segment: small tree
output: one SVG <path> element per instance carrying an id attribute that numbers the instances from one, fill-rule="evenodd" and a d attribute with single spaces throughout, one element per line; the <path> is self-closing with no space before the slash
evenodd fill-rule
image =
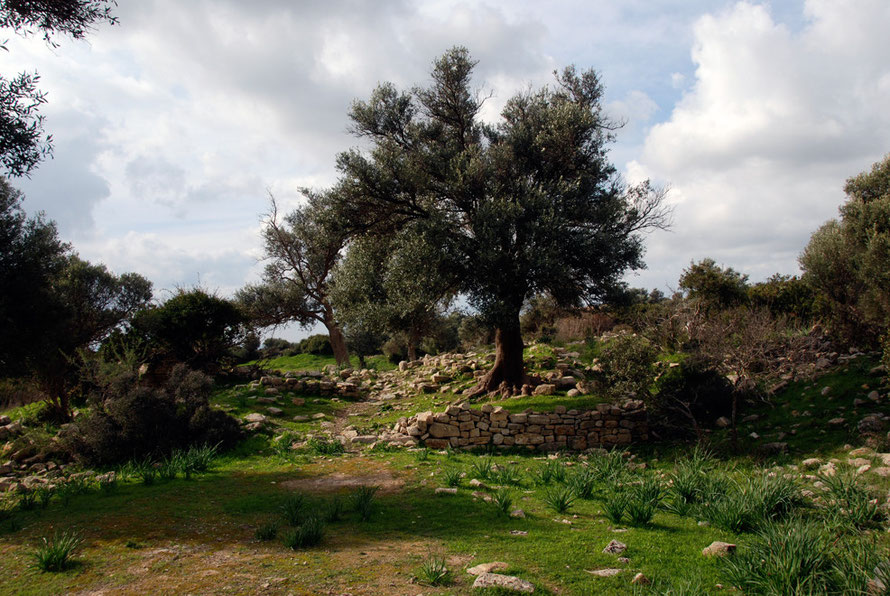
<path id="1" fill-rule="evenodd" d="M 688 296 L 699 301 L 707 308 L 725 309 L 746 304 L 748 297 L 747 275 L 740 274 L 731 268 L 720 268 L 713 259 L 706 258 L 697 263 L 693 262 L 688 268 L 684 269 L 679 281 L 680 288 L 687 292 Z"/>
<path id="2" fill-rule="evenodd" d="M 387 83 L 377 88 L 367 102 L 355 102 L 350 114 L 354 132 L 371 144 L 367 155 L 355 149 L 340 155 L 337 164 L 342 176 L 333 192 L 351 232 L 385 234 L 412 226 L 441 253 L 439 274 L 466 297 L 488 326 L 495 328 L 496 361 L 476 390 L 516 393 L 526 381 L 519 316 L 523 305 L 533 295 L 548 293 L 562 306 L 572 306 L 601 297 L 630 268 L 643 267 L 641 231 L 666 224 L 661 195 L 645 184 L 629 188 L 620 181 L 606 154 L 614 125 L 601 112 L 602 87 L 596 72 L 567 68 L 556 76 L 556 86 L 518 94 L 507 102 L 498 123 L 489 126 L 478 117 L 483 101 L 470 89 L 474 62 L 465 48 L 453 48 L 434 63 L 431 86 L 403 94 Z"/>
<path id="3" fill-rule="evenodd" d="M 845 189 L 849 200 L 840 208 L 841 220 L 831 220 L 814 233 L 800 258 L 805 280 L 819 292 L 824 300 L 832 327 L 848 341 L 865 342 L 874 346 L 890 324 L 890 246 L 890 154 L 881 161 L 875 164 L 870 172 L 864 172 L 848 180 Z"/>
<path id="4" fill-rule="evenodd" d="M 308 203 L 280 219 L 274 197 L 271 202 L 271 211 L 265 220 L 264 237 L 267 263 L 262 284 L 247 286 L 237 293 L 236 298 L 253 323 L 261 327 L 270 327 L 294 321 L 306 328 L 320 322 L 327 329 L 336 362 L 341 365 L 349 365 L 347 345 L 329 296 L 330 277 L 347 239 L 331 209 L 327 195 L 312 194 L 307 191 Z"/>
<path id="5" fill-rule="evenodd" d="M 403 335 L 406 339 L 408 360 L 415 360 L 421 340 L 433 332 L 440 316 L 453 295 L 447 279 L 440 274 L 441 251 L 432 243 L 408 228 L 390 236 L 370 236 L 358 239 L 351 244 L 345 257 L 334 271 L 331 293 L 332 302 L 340 318 L 358 339 L 363 334 L 379 335 L 384 332 L 393 335 Z"/>

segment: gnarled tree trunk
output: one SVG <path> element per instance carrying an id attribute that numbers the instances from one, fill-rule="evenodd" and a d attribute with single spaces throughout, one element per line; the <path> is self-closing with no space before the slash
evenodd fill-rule
<path id="1" fill-rule="evenodd" d="M 498 391 L 505 395 L 511 395 L 520 393 L 523 385 L 529 381 L 525 371 L 523 356 L 523 350 L 524 346 L 521 334 L 518 315 L 514 322 L 497 327 L 495 333 L 495 361 L 493 367 L 482 379 L 469 395 L 471 397 L 494 391 Z"/>
<path id="2" fill-rule="evenodd" d="M 328 331 L 329 339 L 333 352 L 336 361 L 339 366 L 350 366 L 348 350 L 344 335 L 341 330 L 334 317 L 332 308 L 328 307 L 325 310 L 323 323 Z"/>

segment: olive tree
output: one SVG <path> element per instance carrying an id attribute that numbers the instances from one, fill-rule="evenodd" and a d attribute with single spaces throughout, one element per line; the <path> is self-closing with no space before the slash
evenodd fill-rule
<path id="1" fill-rule="evenodd" d="M 848 200 L 840 209 L 840 220 L 830 220 L 814 233 L 799 260 L 804 273 L 804 279 L 820 293 L 827 308 L 833 325 L 846 339 L 874 343 L 887 329 L 890 324 L 890 239 L 890 154 L 867 171 L 847 180 L 845 187 Z"/>
<path id="2" fill-rule="evenodd" d="M 320 322 L 327 329 L 336 361 L 341 365 L 349 365 L 347 345 L 329 296 L 330 277 L 347 237 L 331 211 L 329 196 L 322 194 L 315 194 L 307 191 L 308 202 L 281 218 L 274 197 L 271 202 L 271 210 L 264 222 L 265 226 L 263 234 L 267 264 L 261 284 L 248 285 L 237 293 L 236 298 L 254 324 L 261 327 L 270 327 L 292 322 L 308 327 Z"/>
<path id="3" fill-rule="evenodd" d="M 417 358 L 417 349 L 422 339 L 433 331 L 453 295 L 449 280 L 440 275 L 440 252 L 436 246 L 421 235 L 406 228 L 397 234 L 386 236 L 373 236 L 356 239 L 350 246 L 344 258 L 338 265 L 333 275 L 332 300 L 339 317 L 359 340 L 364 333 L 374 332 L 405 336 L 409 361 Z"/>
<path id="4" fill-rule="evenodd" d="M 412 226 L 441 253 L 438 273 L 458 290 L 495 331 L 496 361 L 476 390 L 518 392 L 526 381 L 519 314 L 528 297 L 548 293 L 561 305 L 574 306 L 599 298 L 629 270 L 643 267 L 641 231 L 666 225 L 662 194 L 646 184 L 630 187 L 622 182 L 606 155 L 615 126 L 602 111 L 603 86 L 594 70 L 579 72 L 570 67 L 557 74 L 555 85 L 519 93 L 507 101 L 498 121 L 490 125 L 479 118 L 483 101 L 471 88 L 474 62 L 465 48 L 453 48 L 433 63 L 430 86 L 405 92 L 388 83 L 380 85 L 367 101 L 355 101 L 350 113 L 353 132 L 367 142 L 368 151 L 353 149 L 338 156 L 337 164 L 341 177 L 331 194 L 339 199 L 342 219 L 354 234 L 384 234 Z"/>

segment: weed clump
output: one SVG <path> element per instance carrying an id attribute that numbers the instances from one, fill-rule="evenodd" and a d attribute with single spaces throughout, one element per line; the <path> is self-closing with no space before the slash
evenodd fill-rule
<path id="1" fill-rule="evenodd" d="M 353 494 L 352 500 L 355 511 L 359 514 L 361 521 L 369 521 L 373 514 L 375 504 L 374 499 L 379 487 L 375 486 L 368 486 L 362 485 Z"/>
<path id="2" fill-rule="evenodd" d="M 415 574 L 417 579 L 421 584 L 435 587 L 440 586 L 450 585 L 452 581 L 451 573 L 446 564 L 444 558 L 432 555 L 430 555 L 423 561 L 417 569 Z"/>
<path id="3" fill-rule="evenodd" d="M 76 550 L 82 544 L 82 539 L 76 531 L 66 530 L 60 533 L 56 533 L 52 538 L 43 537 L 41 543 L 33 554 L 37 567 L 43 572 L 56 572 L 66 570 L 71 565 L 71 558 Z"/>
<path id="4" fill-rule="evenodd" d="M 283 537 L 284 546 L 294 550 L 298 550 L 315 546 L 321 543 L 324 533 L 324 523 L 315 515 L 306 517 L 299 526 L 285 533 Z"/>

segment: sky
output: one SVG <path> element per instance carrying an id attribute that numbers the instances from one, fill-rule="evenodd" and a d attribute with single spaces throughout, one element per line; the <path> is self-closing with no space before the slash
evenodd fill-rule
<path id="1" fill-rule="evenodd" d="M 441 0 L 251 0 L 120 0 L 117 26 L 101 25 L 82 42 L 57 38 L 58 48 L 50 48 L 38 37 L 23 39 L 10 34 L 0 73 L 39 72 L 48 103 L 41 109 L 55 144 L 54 158 L 14 184 L 25 193 L 28 213 L 44 212 L 82 257 L 118 272 L 135 271 L 150 279 L 160 300 L 179 287 L 201 286 L 225 296 L 260 278 L 263 267 L 260 231 L 271 193 L 285 211 L 301 204 L 300 188 L 323 188 L 336 181 L 335 156 L 359 143 L 348 132 L 347 112 L 353 100 L 367 98 L 379 82 L 390 81 L 402 88 L 427 84 L 432 60 L 454 45 L 465 45 L 479 62 L 474 85 L 492 96 L 482 116 L 494 122 L 507 99 L 516 92 L 553 83 L 553 71 L 570 64 L 599 71 L 604 84 L 606 113 L 624 124 L 610 150 L 611 161 L 631 184 L 648 178 L 669 190 L 666 201 L 673 207 L 673 226 L 646 236 L 646 269 L 628 274 L 629 285 L 672 292 L 684 267 L 707 256 L 760 282 L 774 273 L 798 274 L 797 258 L 814 230 L 833 217 L 844 200 L 843 183 L 890 152 L 890 3 L 885 0 L 775 0 L 771 2 L 700 0 L 488 0 L 476 2 Z M 293 329 L 278 334 L 293 338 L 306 333 Z"/>

